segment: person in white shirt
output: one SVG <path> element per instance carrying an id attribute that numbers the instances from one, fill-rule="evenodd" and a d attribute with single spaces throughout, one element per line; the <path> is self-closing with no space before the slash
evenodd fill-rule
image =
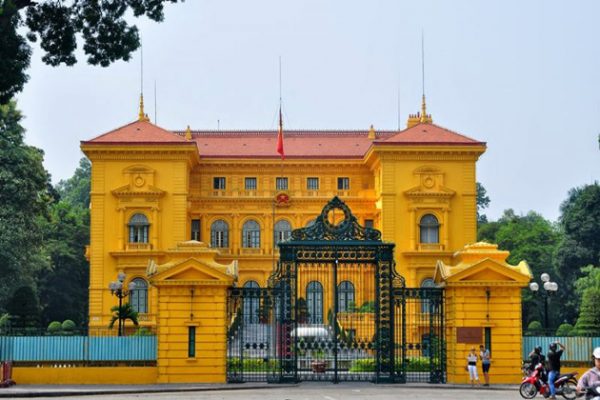
<path id="1" fill-rule="evenodd" d="M 600 385 L 600 347 L 596 347 L 593 351 L 594 367 L 586 372 L 579 380 L 577 386 L 577 394 L 584 394 L 587 388 Z"/>
<path id="2" fill-rule="evenodd" d="M 467 357 L 467 366 L 470 378 L 471 386 L 480 385 L 479 380 L 477 369 L 477 364 L 478 356 L 474 347 L 473 347 Z"/>

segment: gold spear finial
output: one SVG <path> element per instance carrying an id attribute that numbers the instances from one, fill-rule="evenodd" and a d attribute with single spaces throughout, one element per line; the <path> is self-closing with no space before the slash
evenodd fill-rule
<path id="1" fill-rule="evenodd" d="M 148 116 L 144 113 L 144 107 L 143 94 L 140 94 L 139 112 L 138 117 L 138 121 L 149 121 L 149 120 Z"/>
<path id="2" fill-rule="evenodd" d="M 426 123 L 427 121 L 426 103 L 425 94 L 422 95 L 421 115 L 420 122 L 422 123 Z"/>

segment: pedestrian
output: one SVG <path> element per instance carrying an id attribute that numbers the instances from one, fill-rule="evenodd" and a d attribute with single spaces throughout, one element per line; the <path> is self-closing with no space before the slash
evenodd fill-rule
<path id="1" fill-rule="evenodd" d="M 594 362 L 594 367 L 586 372 L 579 380 L 577 386 L 577 391 L 578 395 L 585 395 L 588 388 L 596 387 L 600 385 L 600 347 L 596 347 L 593 351 L 592 355 Z"/>
<path id="2" fill-rule="evenodd" d="M 467 368 L 469 373 L 470 381 L 472 387 L 476 385 L 478 386 L 480 385 L 478 376 L 477 367 L 477 361 L 478 357 L 476 352 L 475 347 L 472 347 L 470 352 L 467 358 Z"/>
<path id="3" fill-rule="evenodd" d="M 559 342 L 554 342 L 549 345 L 549 350 L 547 354 L 548 366 L 549 373 L 548 376 L 548 382 L 550 390 L 550 399 L 555 400 L 556 398 L 556 390 L 554 384 L 555 379 L 560 375 L 560 367 L 561 369 L 560 359 L 565 349 L 565 346 Z M 557 349 L 560 347 L 560 350 Z"/>
<path id="4" fill-rule="evenodd" d="M 482 370 L 484 377 L 485 382 L 483 386 L 489 386 L 489 372 L 491 364 L 490 353 L 488 349 L 486 349 L 484 345 L 480 345 L 480 358 L 482 362 Z"/>

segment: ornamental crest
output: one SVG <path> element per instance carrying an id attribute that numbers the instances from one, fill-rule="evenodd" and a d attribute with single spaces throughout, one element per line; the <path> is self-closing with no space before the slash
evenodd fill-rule
<path id="1" fill-rule="evenodd" d="M 316 219 L 313 225 L 308 226 L 304 228 L 294 229 L 291 234 L 291 241 L 303 240 L 354 241 L 352 240 L 367 241 L 381 241 L 381 232 L 372 228 L 366 228 L 360 225 L 348 206 L 336 196 L 326 204 L 321 213 Z M 336 211 L 341 211 L 342 220 L 337 220 Z"/>

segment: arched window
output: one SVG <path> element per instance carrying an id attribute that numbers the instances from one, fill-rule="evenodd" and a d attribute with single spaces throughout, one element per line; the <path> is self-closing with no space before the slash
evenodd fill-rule
<path id="1" fill-rule="evenodd" d="M 350 281 L 342 281 L 338 286 L 338 311 L 340 312 L 351 311 L 354 306 L 355 299 L 354 298 L 355 291 L 354 286 Z"/>
<path id="2" fill-rule="evenodd" d="M 426 214 L 421 218 L 420 223 L 420 243 L 439 243 L 439 224 L 438 220 L 434 215 L 430 214 Z"/>
<path id="3" fill-rule="evenodd" d="M 211 247 L 216 248 L 225 248 L 229 247 L 228 242 L 228 232 L 229 230 L 228 225 L 225 221 L 221 220 L 217 220 L 212 223 L 211 228 Z"/>
<path id="4" fill-rule="evenodd" d="M 243 299 L 243 316 L 245 324 L 255 324 L 259 322 L 259 302 L 260 298 L 259 285 L 256 281 L 247 281 L 242 287 L 250 289 L 256 289 L 251 291 L 247 292 Z"/>
<path id="5" fill-rule="evenodd" d="M 424 313 L 429 313 L 430 311 L 430 305 L 431 303 L 428 296 L 427 295 L 426 291 L 422 291 L 424 292 L 421 301 L 421 312 Z M 421 288 L 424 289 L 431 288 L 435 288 L 436 286 L 432 278 L 426 278 L 428 279 L 424 279 L 421 283 Z"/>
<path id="6" fill-rule="evenodd" d="M 242 230 L 242 248 L 260 248 L 260 226 L 255 220 L 249 220 L 244 223 Z"/>
<path id="7" fill-rule="evenodd" d="M 132 280 L 135 285 L 129 296 L 131 305 L 134 310 L 139 313 L 148 313 L 148 284 L 144 279 L 140 278 L 136 278 Z"/>
<path id="8" fill-rule="evenodd" d="M 148 239 L 149 223 L 147 218 L 144 214 L 138 213 L 133 215 L 129 221 L 129 243 L 148 243 Z"/>
<path id="9" fill-rule="evenodd" d="M 323 324 L 323 288 L 320 282 L 315 281 L 311 281 L 307 286 L 306 293 L 308 313 L 308 320 L 309 324 Z"/>
<path id="10" fill-rule="evenodd" d="M 276 244 L 284 241 L 290 238 L 291 234 L 291 226 L 289 222 L 285 220 L 281 220 L 276 223 L 274 228 L 275 234 L 275 242 Z"/>

